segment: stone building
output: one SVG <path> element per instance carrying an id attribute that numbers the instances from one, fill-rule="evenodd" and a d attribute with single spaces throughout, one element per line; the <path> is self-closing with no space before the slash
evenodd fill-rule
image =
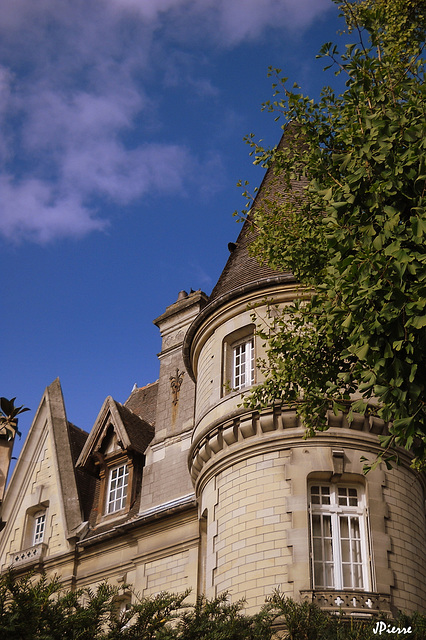
<path id="1" fill-rule="evenodd" d="M 361 455 L 373 459 L 379 450 L 378 435 L 385 427 L 378 419 L 359 417 L 349 425 L 343 415 L 329 417 L 330 430 L 304 441 L 304 429 L 292 409 L 276 405 L 256 413 L 241 406 L 241 393 L 260 380 L 255 361 L 262 353 L 262 345 L 255 334 L 249 306 L 256 305 L 258 315 L 266 314 L 265 299 L 270 298 L 282 306 L 297 294 L 297 284 L 290 273 L 277 273 L 257 263 L 247 252 L 250 230 L 245 224 L 210 297 L 199 291 L 181 294 L 155 321 L 162 337 L 159 380 L 142 388 L 135 388 L 123 405 L 108 396 L 89 435 L 68 421 L 59 379 L 47 387 L 1 503 L 0 572 L 13 568 L 18 573 L 32 570 L 58 574 L 67 588 L 91 586 L 105 579 L 118 586 L 129 582 L 142 595 L 187 589 L 213 597 L 227 589 L 233 599 L 246 598 L 249 612 L 259 608 L 276 587 L 296 600 L 311 599 L 328 609 L 342 609 L 349 614 L 367 617 L 379 612 L 426 610 L 425 480 L 410 469 L 409 455 L 402 453 L 400 467 L 390 470 L 379 468 L 363 477 Z M 268 171 L 253 206 L 260 206 L 275 179 Z M 0 438 L 0 460 L 6 460 L 1 470 L 5 476 L 11 444 Z"/>

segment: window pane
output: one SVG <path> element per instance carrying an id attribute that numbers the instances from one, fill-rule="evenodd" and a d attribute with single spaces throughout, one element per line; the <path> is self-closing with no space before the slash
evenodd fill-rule
<path id="1" fill-rule="evenodd" d="M 348 493 L 349 491 L 349 506 L 358 506 L 358 501 L 357 490 L 354 488 L 349 488 Z"/>
<path id="2" fill-rule="evenodd" d="M 357 564 L 359 565 L 354 565 L 353 570 L 353 588 L 363 588 L 362 566 L 361 564 Z"/>
<path id="3" fill-rule="evenodd" d="M 323 515 L 323 528 L 324 526 L 323 535 L 326 537 L 331 537 L 331 516 L 329 516 L 325 515 L 324 517 Z"/>
<path id="4" fill-rule="evenodd" d="M 322 540 L 319 538 L 314 538 L 313 543 L 314 558 L 318 561 L 322 561 L 323 560 L 322 547 Z"/>
<path id="5" fill-rule="evenodd" d="M 332 539 L 327 539 L 325 540 L 324 541 L 324 559 L 328 561 L 332 561 L 333 559 Z"/>
<path id="6" fill-rule="evenodd" d="M 360 534 L 359 519 L 358 517 L 352 517 L 351 520 L 351 536 L 354 538 L 358 539 L 360 538 Z"/>
<path id="7" fill-rule="evenodd" d="M 357 563 L 361 563 L 361 548 L 360 541 L 358 540 L 354 540 L 352 544 L 352 562 Z"/>
<path id="8" fill-rule="evenodd" d="M 321 503 L 324 504 L 330 504 L 330 488 L 327 486 L 321 486 Z"/>
<path id="9" fill-rule="evenodd" d="M 343 564 L 342 570 L 343 576 L 343 588 L 353 588 L 351 574 L 351 568 L 350 564 Z"/>
<path id="10" fill-rule="evenodd" d="M 314 563 L 314 583 L 315 587 L 325 587 L 325 578 L 323 568 L 323 564 L 321 563 Z"/>
<path id="11" fill-rule="evenodd" d="M 334 566 L 330 564 L 326 564 L 326 583 L 324 586 L 328 588 L 332 588 L 335 586 L 334 575 Z"/>
<path id="12" fill-rule="evenodd" d="M 312 518 L 312 524 L 313 536 L 317 536 L 320 537 L 322 536 L 321 523 L 321 516 L 319 515 L 313 515 Z"/>
<path id="13" fill-rule="evenodd" d="M 350 555 L 350 541 L 348 540 L 343 540 L 341 544 L 341 549 L 342 561 L 345 562 L 350 562 L 351 558 Z"/>
<path id="14" fill-rule="evenodd" d="M 340 517 L 340 533 L 342 538 L 348 538 L 349 536 L 349 529 L 348 518 L 343 516 L 344 517 Z"/>

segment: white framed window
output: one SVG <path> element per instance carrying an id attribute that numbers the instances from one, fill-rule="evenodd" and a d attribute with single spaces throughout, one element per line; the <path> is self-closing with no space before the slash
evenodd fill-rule
<path id="1" fill-rule="evenodd" d="M 233 345 L 232 388 L 235 390 L 239 390 L 253 385 L 254 381 L 255 362 L 254 353 L 254 337 L 249 337 L 237 344 Z"/>
<path id="2" fill-rule="evenodd" d="M 127 463 L 122 465 L 115 467 L 110 470 L 107 497 L 107 508 L 106 510 L 107 514 L 113 513 L 124 508 L 126 504 L 128 484 L 129 475 Z"/>
<path id="3" fill-rule="evenodd" d="M 313 588 L 332 588 L 338 590 L 370 590 L 370 583 L 368 557 L 367 518 L 366 514 L 365 495 L 361 485 L 340 485 L 318 483 L 310 485 L 310 517 Z"/>
<path id="4" fill-rule="evenodd" d="M 39 544 L 43 542 L 45 532 L 46 516 L 46 512 L 41 512 L 34 515 L 34 526 L 33 545 Z"/>

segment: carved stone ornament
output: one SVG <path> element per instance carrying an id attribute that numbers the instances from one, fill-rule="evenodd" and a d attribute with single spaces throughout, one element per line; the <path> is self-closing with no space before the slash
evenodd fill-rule
<path id="1" fill-rule="evenodd" d="M 172 393 L 172 404 L 177 406 L 179 393 L 181 386 L 183 380 L 184 372 L 179 372 L 179 370 L 177 367 L 175 376 L 170 376 L 170 382 Z"/>

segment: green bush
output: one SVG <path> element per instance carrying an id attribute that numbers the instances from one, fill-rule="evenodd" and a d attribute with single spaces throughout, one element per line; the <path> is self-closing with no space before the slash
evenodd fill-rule
<path id="1" fill-rule="evenodd" d="M 343 616 L 330 614 L 309 603 L 297 603 L 277 592 L 272 595 L 258 613 L 251 615 L 244 613 L 244 602 L 230 603 L 226 593 L 211 601 L 200 596 L 193 605 L 187 603 L 189 591 L 179 594 L 162 593 L 145 599 L 133 594 L 133 603 L 127 609 L 119 609 L 120 596 L 129 589 L 128 584 L 122 589 L 103 583 L 95 589 L 65 590 L 57 578 L 49 580 L 45 576 L 17 578 L 11 572 L 0 578 L 0 640 L 272 640 L 276 638 L 288 640 L 371 640 L 375 638 L 421 640 L 426 639 L 426 617 L 416 613 L 411 617 L 401 614 L 390 626 L 412 628 L 411 634 L 384 633 L 374 635 L 375 620 L 359 621 Z"/>

